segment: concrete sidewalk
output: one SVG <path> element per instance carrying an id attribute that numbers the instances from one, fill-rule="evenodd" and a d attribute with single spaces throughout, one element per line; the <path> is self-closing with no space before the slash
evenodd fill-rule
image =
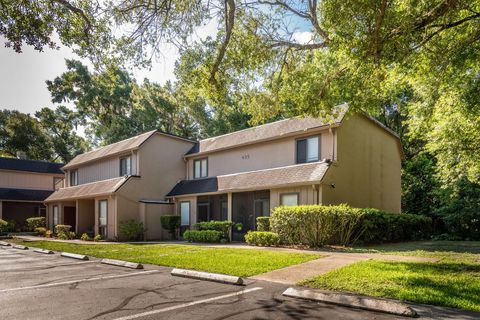
<path id="1" fill-rule="evenodd" d="M 300 264 L 287 267 L 251 277 L 253 279 L 273 282 L 291 285 L 294 285 L 306 279 L 321 275 L 356 262 L 370 260 L 404 261 L 413 262 L 437 262 L 438 259 L 431 258 L 404 256 L 373 254 L 352 253 L 327 253 L 325 257 Z"/>

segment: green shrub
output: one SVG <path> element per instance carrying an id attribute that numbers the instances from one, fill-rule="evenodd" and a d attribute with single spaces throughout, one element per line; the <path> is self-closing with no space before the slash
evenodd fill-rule
<path id="1" fill-rule="evenodd" d="M 275 246 L 279 245 L 280 241 L 280 238 L 278 234 L 273 232 L 263 231 L 249 231 L 245 236 L 245 240 L 247 244 L 251 245 L 264 246 Z"/>
<path id="2" fill-rule="evenodd" d="M 214 230 L 188 230 L 184 232 L 183 237 L 186 240 L 190 242 L 220 242 L 223 236 L 223 232 Z"/>
<path id="3" fill-rule="evenodd" d="M 317 206 L 282 206 L 274 209 L 273 213 L 270 220 L 271 226 L 271 230 L 279 234 L 282 243 L 293 245 L 300 244 L 307 245 L 313 247 L 318 247 L 332 242 L 338 229 L 337 216 L 336 214 L 338 210 L 344 210 L 344 206 Z"/>
<path id="4" fill-rule="evenodd" d="M 91 240 L 87 233 L 84 233 L 82 234 L 80 239 L 83 241 L 89 241 Z"/>
<path id="5" fill-rule="evenodd" d="M 177 238 L 177 230 L 180 228 L 181 218 L 179 215 L 165 215 L 160 217 L 161 224 L 163 229 L 168 230 L 173 240 Z"/>
<path id="6" fill-rule="evenodd" d="M 317 247 L 327 244 L 350 245 L 358 241 L 369 243 L 416 240 L 428 238 L 431 234 L 432 220 L 424 216 L 408 214 L 388 213 L 375 209 L 364 209 L 352 208 L 346 205 L 328 206 L 310 205 L 308 206 L 280 207 L 275 208 L 270 219 L 271 230 L 279 234 L 282 243 L 293 245 L 299 244 Z"/>
<path id="7" fill-rule="evenodd" d="M 9 220 L 8 222 L 7 220 L 7 225 L 6 232 L 14 232 L 18 231 L 16 229 L 16 222 L 13 220 Z"/>
<path id="8" fill-rule="evenodd" d="M 96 235 L 93 239 L 94 242 L 97 242 L 102 240 L 102 239 L 101 235 Z"/>
<path id="9" fill-rule="evenodd" d="M 205 230 L 211 230 L 218 231 L 222 232 L 224 240 L 225 239 L 230 240 L 230 231 L 233 225 L 233 222 L 227 220 L 223 221 L 219 221 L 211 220 L 212 221 L 200 222 L 195 224 L 194 227 L 200 231 Z"/>
<path id="10" fill-rule="evenodd" d="M 8 227 L 8 222 L 4 220 L 0 219 L 0 235 L 4 233 L 7 233 Z"/>
<path id="11" fill-rule="evenodd" d="M 360 234 L 359 240 L 365 243 L 369 243 L 392 242 L 401 241 L 420 240 L 430 238 L 432 231 L 432 219 L 428 217 L 420 215 L 410 214 L 387 213 L 377 209 L 360 209 L 363 213 L 360 224 L 361 236 Z"/>
<path id="12" fill-rule="evenodd" d="M 71 227 L 70 225 L 56 225 L 55 228 L 55 232 L 58 239 L 65 240 L 69 240 L 75 238 L 75 234 L 76 233 L 70 231 Z M 73 233 L 73 238 L 71 234 Z"/>
<path id="13" fill-rule="evenodd" d="M 34 231 L 37 228 L 44 227 L 45 229 L 46 225 L 46 218 L 44 217 L 32 217 L 26 219 L 27 225 L 30 231 Z"/>
<path id="14" fill-rule="evenodd" d="M 69 225 L 60 225 L 60 224 L 55 226 L 55 232 L 56 234 L 63 233 L 68 234 L 69 231 L 70 233 L 71 226 Z"/>
<path id="15" fill-rule="evenodd" d="M 146 230 L 144 227 L 142 222 L 131 219 L 131 220 L 124 221 L 120 222 L 120 234 L 128 241 L 138 241 L 143 240 Z"/>
<path id="16" fill-rule="evenodd" d="M 256 218 L 257 227 L 257 231 L 270 231 L 270 217 L 266 216 L 261 216 Z"/>
<path id="17" fill-rule="evenodd" d="M 71 231 L 67 232 L 61 232 L 57 234 L 57 238 L 63 240 L 71 240 L 76 238 L 76 233 Z"/>
<path id="18" fill-rule="evenodd" d="M 38 227 L 34 229 L 35 232 L 42 236 L 46 236 L 45 235 L 47 231 L 48 230 L 44 227 Z"/>

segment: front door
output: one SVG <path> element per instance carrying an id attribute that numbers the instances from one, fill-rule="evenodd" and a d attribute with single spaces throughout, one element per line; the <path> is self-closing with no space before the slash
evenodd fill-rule
<path id="1" fill-rule="evenodd" d="M 76 229 L 76 207 L 64 207 L 64 223 L 65 225 L 69 225 L 72 227 L 71 230 L 71 231 L 75 231 Z"/>

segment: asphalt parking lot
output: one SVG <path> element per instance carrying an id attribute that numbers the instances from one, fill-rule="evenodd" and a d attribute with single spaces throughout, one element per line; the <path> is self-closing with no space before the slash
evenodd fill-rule
<path id="1" fill-rule="evenodd" d="M 289 298 L 280 294 L 288 287 L 284 285 L 259 281 L 247 280 L 246 286 L 236 286 L 205 281 L 170 276 L 170 268 L 146 265 L 144 270 L 136 270 L 101 264 L 98 260 L 82 261 L 62 257 L 58 254 L 48 255 L 36 253 L 31 250 L 19 250 L 8 247 L 0 247 L 0 319 L 113 319 L 117 320 L 146 319 L 337 319 L 406 319 L 384 314 Z M 437 319 L 441 316 L 435 308 L 417 309 L 424 319 Z M 467 315 L 461 317 L 453 311 L 450 315 L 441 310 L 443 318 L 454 319 L 475 319 Z"/>

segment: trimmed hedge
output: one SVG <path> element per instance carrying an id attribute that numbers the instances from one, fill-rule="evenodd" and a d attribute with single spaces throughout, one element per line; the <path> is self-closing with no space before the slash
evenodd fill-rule
<path id="1" fill-rule="evenodd" d="M 44 217 L 31 217 L 26 219 L 27 225 L 30 231 L 35 231 L 36 228 L 41 228 L 41 227 L 45 228 L 46 226 L 46 218 Z"/>
<path id="2" fill-rule="evenodd" d="M 256 218 L 257 226 L 257 231 L 270 231 L 270 217 L 268 216 L 261 216 Z"/>
<path id="3" fill-rule="evenodd" d="M 183 233 L 183 238 L 188 241 L 191 242 L 220 242 L 222 238 L 223 234 L 223 232 L 214 230 L 188 230 Z"/>
<path id="4" fill-rule="evenodd" d="M 432 235 L 433 227 L 431 218 L 426 216 L 413 214 L 403 214 L 389 213 L 376 209 L 362 209 L 363 214 L 362 219 L 361 230 L 363 231 L 359 239 L 360 240 L 365 243 L 393 242 L 400 241 L 406 241 L 427 239 Z"/>
<path id="5" fill-rule="evenodd" d="M 245 240 L 247 244 L 251 245 L 264 246 L 278 246 L 280 243 L 280 237 L 277 233 L 265 231 L 249 231 L 245 236 Z"/>
<path id="6" fill-rule="evenodd" d="M 425 239 L 431 235 L 431 219 L 424 216 L 409 214 L 389 213 L 374 209 L 364 209 L 352 208 L 346 205 L 329 206 L 311 205 L 304 206 L 286 206 L 274 208 L 270 221 L 272 231 L 278 233 L 283 244 L 292 245 L 307 245 L 313 247 L 319 247 L 327 244 L 342 245 L 350 245 L 358 241 L 365 243 L 371 243 L 416 240 Z"/>
<path id="7" fill-rule="evenodd" d="M 229 240 L 230 236 L 230 231 L 233 225 L 233 222 L 227 220 L 223 221 L 219 221 L 211 220 L 212 221 L 199 222 L 193 225 L 196 229 L 201 231 L 206 230 L 211 230 L 218 231 L 222 232 L 223 236 L 225 239 Z"/>

